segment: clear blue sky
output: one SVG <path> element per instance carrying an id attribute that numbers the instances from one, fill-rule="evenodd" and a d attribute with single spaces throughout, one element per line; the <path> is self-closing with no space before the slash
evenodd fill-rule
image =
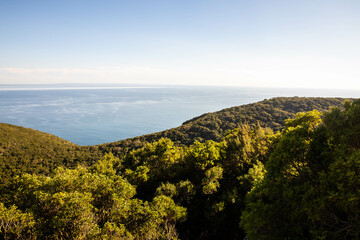
<path id="1" fill-rule="evenodd" d="M 130 1 L 112 0 L 97 1 L 85 0 L 38 1 L 0 0 L 0 84 L 23 83 L 132 83 L 230 85 L 250 86 L 360 88 L 360 0 L 354 0 L 284 0 L 280 1 L 274 0 L 253 1 L 243 0 L 183 0 L 179 1 L 165 0 L 161 1 L 153 0 Z"/>

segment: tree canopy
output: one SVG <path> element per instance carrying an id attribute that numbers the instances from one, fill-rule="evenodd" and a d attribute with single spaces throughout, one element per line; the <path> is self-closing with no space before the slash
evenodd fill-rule
<path id="1" fill-rule="evenodd" d="M 195 141 L 189 145 L 177 143 L 166 137 L 152 142 L 143 142 L 137 147 L 129 147 L 116 156 L 111 153 L 103 154 L 104 146 L 83 148 L 49 135 L 11 126 L 6 127 L 24 131 L 20 138 L 9 135 L 2 143 L 10 143 L 11 152 L 3 148 L 3 171 L 2 180 L 0 187 L 0 238 L 5 239 L 242 239 L 246 236 L 250 239 L 354 239 L 360 238 L 360 178 L 358 174 L 360 170 L 360 100 L 347 101 L 341 108 L 335 107 L 326 112 L 317 110 L 300 112 L 284 122 L 282 130 L 275 132 L 269 127 L 265 128 L 260 122 L 245 124 L 228 131 L 218 140 Z M 11 165 L 4 160 L 14 161 L 15 158 L 37 165 L 29 159 L 45 159 L 42 165 L 47 171 L 28 171 L 26 165 L 13 165 L 16 170 L 5 172 Z M 40 141 L 49 143 L 48 158 L 44 149 L 37 151 Z M 29 143 L 29 148 L 16 156 L 16 146 L 26 147 Z M 80 152 L 77 158 L 64 159 L 75 150 Z M 45 166 L 53 161 L 51 167 Z"/>

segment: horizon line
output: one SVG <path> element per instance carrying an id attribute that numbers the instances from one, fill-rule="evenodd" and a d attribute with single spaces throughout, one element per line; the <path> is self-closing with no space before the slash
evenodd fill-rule
<path id="1" fill-rule="evenodd" d="M 275 89 L 283 89 L 316 90 L 343 91 L 360 91 L 360 89 L 340 88 L 323 88 L 295 87 L 297 86 L 292 87 L 286 86 L 287 87 L 273 86 L 264 86 L 234 85 L 208 84 L 210 85 L 200 84 L 166 84 L 154 83 L 150 84 L 140 83 L 77 83 L 14 83 L 10 84 L 6 83 L 0 83 L 0 91 L 15 91 L 38 90 L 77 90 L 114 89 L 127 89 L 134 88 L 143 89 L 160 88 L 183 87 L 231 87 L 242 88 Z"/>

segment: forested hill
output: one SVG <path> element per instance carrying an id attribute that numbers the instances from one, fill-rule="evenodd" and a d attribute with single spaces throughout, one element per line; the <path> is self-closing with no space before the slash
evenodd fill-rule
<path id="1" fill-rule="evenodd" d="M 6 179 L 10 176 L 25 173 L 23 172 L 48 174 L 53 169 L 59 166 L 73 167 L 80 163 L 86 163 L 91 164 L 101 156 L 96 147 L 82 147 L 50 134 L 23 127 L 2 123 L 0 123 L 0 176 L 2 179 Z"/>
<path id="2" fill-rule="evenodd" d="M 321 111 L 328 111 L 330 107 L 340 107 L 345 100 L 344 98 L 322 98 L 300 97 L 277 97 L 250 104 L 228 108 L 212 113 L 207 113 L 184 122 L 181 126 L 160 132 L 137 137 L 106 144 L 99 146 L 105 150 L 110 150 L 115 153 L 119 153 L 125 149 L 132 149 L 142 147 L 145 142 L 151 142 L 156 141 L 162 138 L 168 138 L 178 145 L 189 145 L 193 143 L 197 140 L 201 142 L 208 140 L 219 141 L 228 131 L 239 127 L 244 124 L 253 125 L 259 124 L 262 127 L 267 127 L 276 131 L 282 128 L 286 119 L 293 118 L 297 112 L 303 112 L 310 111 L 315 109 Z"/>
<path id="3" fill-rule="evenodd" d="M 80 163 L 91 165 L 103 154 L 111 151 L 117 155 L 121 155 L 132 150 L 144 146 L 146 142 L 153 142 L 163 138 L 168 138 L 178 145 L 189 145 L 197 140 L 201 142 L 208 140 L 220 141 L 227 131 L 231 130 L 240 126 L 245 123 L 251 125 L 258 124 L 263 127 L 268 127 L 278 131 L 284 124 L 285 119 L 293 118 L 297 112 L 303 112 L 315 109 L 322 111 L 326 111 L 332 106 L 340 106 L 345 99 L 339 98 L 308 98 L 294 97 L 288 98 L 280 97 L 246 105 L 233 107 L 212 113 L 207 113 L 185 122 L 179 127 L 160 132 L 97 146 L 79 146 L 70 142 L 47 133 L 40 132 L 35 130 L 8 124 L 0 123 L 0 169 L 2 169 L 0 176 L 6 179 L 10 176 L 19 174 L 24 172 L 48 174 L 53 169 L 59 166 L 72 167 Z"/>
<path id="4" fill-rule="evenodd" d="M 358 119 L 360 112 L 360 100 L 346 101 L 343 105 L 324 114 L 316 110 L 305 112 L 310 109 L 325 111 L 331 106 L 337 106 L 346 99 L 306 98 L 275 98 L 257 103 L 226 109 L 190 120 L 178 128 L 155 134 L 127 140 L 143 147 L 132 151 L 132 145 L 128 148 L 111 148 L 106 145 L 81 147 L 49 134 L 7 124 L 0 124 L 0 239 L 184 239 L 252 239 L 358 239 L 360 235 L 360 193 L 354 189 L 360 189 L 360 123 Z M 283 120 L 298 112 L 293 119 L 287 119 L 281 132 L 275 134 L 260 127 L 251 128 L 246 125 L 231 131 L 219 141 L 196 142 L 188 146 L 176 146 L 169 138 L 144 144 L 144 139 L 151 141 L 164 134 L 183 134 L 187 139 L 196 134 L 196 129 L 207 128 L 223 135 L 229 129 L 245 123 L 280 129 Z M 100 157 L 103 152 L 120 149 L 118 158 L 110 153 Z"/>

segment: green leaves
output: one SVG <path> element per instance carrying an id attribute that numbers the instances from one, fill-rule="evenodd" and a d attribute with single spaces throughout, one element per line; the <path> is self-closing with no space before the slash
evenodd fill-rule
<path id="1" fill-rule="evenodd" d="M 343 109 L 334 109 L 326 114 L 322 123 L 320 112 L 316 111 L 296 114 L 295 119 L 288 120 L 282 133 L 273 134 L 271 130 L 261 128 L 267 118 L 272 128 L 278 129 L 282 119 L 296 109 L 309 109 L 308 100 L 320 108 L 327 107 L 318 99 L 303 100 L 296 97 L 286 104 L 285 99 L 278 98 L 241 108 L 241 115 L 235 108 L 189 121 L 181 127 L 197 136 L 200 141 L 188 140 L 188 135 L 174 128 L 166 134 L 171 137 L 176 136 L 176 141 L 195 142 L 189 146 L 178 147 L 169 139 L 163 138 L 156 142 L 146 143 L 137 138 L 135 142 L 128 140 L 131 148 L 120 148 L 114 144 L 112 149 L 120 158 L 109 153 L 89 167 L 85 164 L 75 167 L 79 155 L 64 161 L 65 165 L 73 168 L 56 167 L 56 161 L 51 163 L 53 170 L 45 175 L 27 174 L 7 179 L 7 184 L 0 189 L 0 238 L 13 239 L 24 237 L 36 239 L 153 239 L 204 238 L 220 239 L 226 236 L 233 239 L 241 239 L 246 235 L 251 239 L 338 239 L 344 236 L 356 239 L 360 232 L 360 191 L 360 181 L 358 175 L 360 168 L 359 120 L 360 102 L 346 103 Z M 251 126 L 245 125 L 227 132 L 224 139 L 225 131 L 237 126 L 232 123 L 246 120 L 253 121 Z M 104 146 L 88 148 L 90 152 L 104 150 Z M 7 154 L 4 145 L 0 145 L 0 154 Z M 217 138 L 220 142 L 200 140 Z M 219 119 L 229 119 L 235 122 L 227 123 Z M 1 162 L 4 168 L 14 167 Z M 23 164 L 28 161 L 24 157 Z"/>
<path id="2" fill-rule="evenodd" d="M 217 163 L 220 158 L 220 147 L 221 145 L 212 141 L 207 141 L 204 143 L 196 142 L 188 148 L 186 155 L 187 159 L 188 157 L 188 162 L 193 162 L 196 168 L 203 170 L 208 169 L 208 168 L 213 166 Z"/>
<path id="3" fill-rule="evenodd" d="M 5 207 L 3 203 L 0 202 L 0 235 L 2 235 L 5 240 L 10 239 L 35 239 L 35 235 L 34 228 L 35 222 L 32 213 L 24 213 L 18 209 L 14 204 L 8 208 Z"/>
<path id="4" fill-rule="evenodd" d="M 8 201 L 14 203 L 21 208 L 29 212 L 29 214 L 24 214 L 13 206 L 9 210 L 0 204 L 0 214 L 4 215 L 8 225 L 15 226 L 10 229 L 7 227 L 2 230 L 2 234 L 20 234 L 28 229 L 33 229 L 35 235 L 41 238 L 68 239 L 111 239 L 115 238 L 156 239 L 167 233 L 164 223 L 175 225 L 177 221 L 186 218 L 186 209 L 177 205 L 171 198 L 163 195 L 154 198 L 151 203 L 134 198 L 136 192 L 134 187 L 112 167 L 116 164 L 120 169 L 119 160 L 108 154 L 91 168 L 79 167 L 72 169 L 58 168 L 48 177 L 25 174 L 20 177 L 15 178 L 10 187 L 12 194 L 8 197 Z M 10 221 L 6 216 L 11 212 L 16 218 Z M 172 230 L 173 235 L 177 232 Z"/>
<path id="5" fill-rule="evenodd" d="M 152 206 L 155 210 L 156 208 L 160 214 L 161 217 L 165 217 L 165 221 L 175 221 L 179 220 L 181 221 L 185 220 L 186 216 L 186 208 L 182 207 L 176 205 L 173 200 L 169 197 L 167 196 L 162 195 L 155 197 L 153 200 Z"/>
<path id="6" fill-rule="evenodd" d="M 360 150 L 358 150 L 349 156 L 344 156 L 334 161 L 329 167 L 329 169 L 322 171 L 319 175 L 319 184 L 321 187 L 315 192 L 311 192 L 305 197 L 309 200 L 307 204 L 307 212 L 311 220 L 319 226 L 317 229 L 317 233 L 321 232 L 339 238 L 346 235 L 350 238 L 357 238 L 360 233 L 360 179 L 358 174 L 360 170 Z"/>
<path id="7" fill-rule="evenodd" d="M 205 172 L 205 177 L 202 182 L 203 187 L 202 188 L 203 193 L 206 194 L 212 194 L 217 191 L 217 190 L 220 186 L 219 180 L 222 178 L 223 170 L 221 167 L 218 167 L 216 166 L 211 168 Z"/>
<path id="8" fill-rule="evenodd" d="M 53 194 L 47 194 L 40 191 L 37 195 L 38 205 L 37 211 L 41 211 L 36 214 L 38 218 L 42 218 L 42 221 L 46 221 L 46 225 L 42 225 L 41 228 L 45 235 L 49 235 L 54 238 L 63 239 L 83 239 L 90 238 L 98 233 L 99 230 L 95 219 L 94 208 L 91 203 L 93 199 L 90 193 L 82 193 L 75 191 L 73 192 L 60 192 Z"/>
<path id="9" fill-rule="evenodd" d="M 343 110 L 333 108 L 330 113 L 325 114 L 324 123 L 321 123 L 320 114 L 316 111 L 298 114 L 295 119 L 287 121 L 286 127 L 279 137 L 276 147 L 265 165 L 266 171 L 263 180 L 258 183 L 247 196 L 246 208 L 242 215 L 241 225 L 245 228 L 249 239 L 357 239 L 360 235 L 360 191 L 360 178 L 358 174 L 360 170 L 360 147 L 359 143 L 360 125 L 359 117 L 360 111 L 360 102 L 356 101 L 352 103 L 346 103 Z"/>

